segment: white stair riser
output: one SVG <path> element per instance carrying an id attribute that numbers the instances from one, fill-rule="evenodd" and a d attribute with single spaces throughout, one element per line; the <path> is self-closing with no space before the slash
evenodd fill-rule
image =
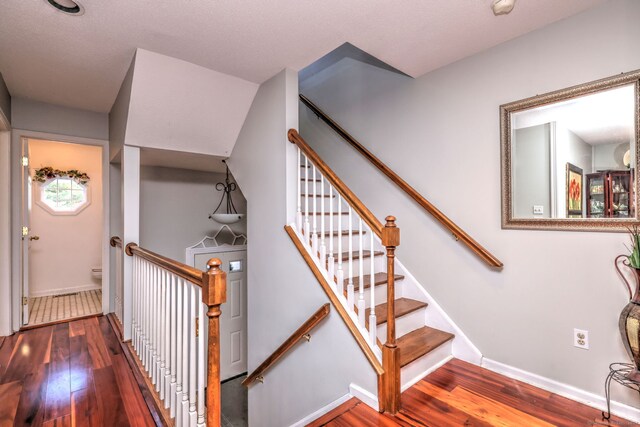
<path id="1" fill-rule="evenodd" d="M 425 326 L 425 313 L 426 307 L 425 307 L 403 316 L 396 318 L 396 338 L 399 338 L 408 333 Z M 386 337 L 387 329 L 387 323 L 379 325 L 377 329 L 378 337 Z M 381 341 L 385 341 L 381 339 Z"/>
<path id="2" fill-rule="evenodd" d="M 451 358 L 452 352 L 452 340 L 450 340 L 413 362 L 407 365 L 401 369 L 401 390 L 404 391 L 429 373 L 434 369 L 440 366 L 442 362 Z"/>

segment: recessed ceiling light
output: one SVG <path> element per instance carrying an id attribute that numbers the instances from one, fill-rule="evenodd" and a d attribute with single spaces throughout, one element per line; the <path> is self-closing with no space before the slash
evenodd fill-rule
<path id="1" fill-rule="evenodd" d="M 45 0 L 46 2 L 57 10 L 66 14 L 77 16 L 84 15 L 84 9 L 81 4 L 75 1 L 71 0 Z"/>

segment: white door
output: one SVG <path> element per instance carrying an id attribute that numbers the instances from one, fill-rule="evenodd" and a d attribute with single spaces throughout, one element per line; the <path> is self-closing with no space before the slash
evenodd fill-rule
<path id="1" fill-rule="evenodd" d="M 28 154 L 28 140 L 22 139 L 22 170 L 21 174 L 22 184 L 22 239 L 21 247 L 22 251 L 22 297 L 22 312 L 23 316 L 22 321 L 23 325 L 27 325 L 29 321 L 29 307 L 28 303 L 29 291 L 29 246 L 32 239 L 31 235 L 30 224 L 31 194 L 31 179 L 29 171 Z"/>
<path id="2" fill-rule="evenodd" d="M 201 254 L 195 254 L 195 267 L 206 271 L 206 264 L 209 259 L 214 257 L 218 258 L 223 262 L 221 267 L 227 274 L 227 302 L 221 306 L 220 328 L 221 380 L 225 380 L 247 372 L 247 279 L 246 250 L 236 251 L 231 251 Z"/>

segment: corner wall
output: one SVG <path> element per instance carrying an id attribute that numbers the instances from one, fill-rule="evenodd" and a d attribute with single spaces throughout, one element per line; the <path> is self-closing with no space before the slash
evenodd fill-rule
<path id="1" fill-rule="evenodd" d="M 612 266 L 615 255 L 626 252 L 627 236 L 621 233 L 501 230 L 499 108 L 501 104 L 640 68 L 637 43 L 640 38 L 640 1 L 619 0 L 599 6 L 410 81 L 363 67 L 344 66 L 323 83 L 307 84 L 306 95 L 441 210 L 505 263 L 503 272 L 492 271 L 373 168 L 306 109 L 301 106 L 301 134 L 380 219 L 389 213 L 397 216 L 402 236 L 397 255 L 486 357 L 602 396 L 602 386 L 611 362 L 628 361 L 618 330 L 618 317 L 627 300 L 626 289 Z M 591 349 L 586 351 L 572 346 L 573 327 L 589 330 Z M 612 386 L 613 399 L 638 407 L 637 394 Z"/>
<path id="2" fill-rule="evenodd" d="M 297 77 L 292 70 L 284 70 L 260 86 L 230 158 L 229 167 L 247 200 L 248 262 L 248 367 L 251 372 L 328 299 L 283 228 L 287 221 L 286 203 L 287 165 L 296 167 L 295 156 L 289 156 L 292 144 L 287 141 L 287 129 L 296 123 Z M 331 314 L 312 333 L 312 341 L 299 344 L 266 373 L 264 384 L 256 383 L 249 388 L 249 425 L 280 427 L 290 425 L 348 393 L 350 383 L 355 383 L 375 393 L 377 385 L 375 374 L 339 316 L 332 307 Z"/>

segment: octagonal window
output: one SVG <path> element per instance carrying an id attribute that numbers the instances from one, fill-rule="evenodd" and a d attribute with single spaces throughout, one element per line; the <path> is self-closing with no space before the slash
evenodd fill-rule
<path id="1" fill-rule="evenodd" d="M 52 213 L 57 214 L 73 214 L 77 213 L 86 207 L 89 203 L 88 186 L 77 183 L 74 179 L 64 177 L 59 177 L 50 180 L 42 184 L 40 191 L 39 204 Z"/>

